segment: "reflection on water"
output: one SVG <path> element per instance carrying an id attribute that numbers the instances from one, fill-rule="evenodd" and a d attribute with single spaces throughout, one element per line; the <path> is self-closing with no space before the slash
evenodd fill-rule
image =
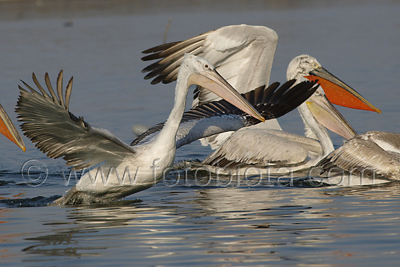
<path id="1" fill-rule="evenodd" d="M 181 265 L 203 264 L 205 254 L 208 262 L 218 264 L 222 259 L 240 264 L 267 262 L 276 263 L 293 261 L 314 264 L 325 262 L 336 264 L 347 262 L 369 263 L 369 252 L 373 248 L 377 254 L 398 253 L 399 243 L 397 222 L 398 218 L 390 204 L 396 200 L 399 191 L 400 183 L 393 183 L 389 186 L 331 189 L 282 188 L 281 190 L 262 190 L 239 188 L 219 188 L 170 191 L 160 187 L 152 188 L 152 193 L 158 195 L 158 199 L 144 198 L 143 202 L 127 201 L 104 207 L 46 207 L 49 216 L 42 225 L 48 229 L 45 233 L 24 239 L 29 244 L 22 251 L 30 256 L 25 260 L 32 263 L 39 260 L 56 261 L 74 258 L 86 260 L 103 254 L 102 264 L 115 262 L 107 257 L 117 253 L 119 263 L 128 265 L 133 253 L 139 264 L 144 263 L 174 265 L 178 258 Z M 355 240 L 361 240 L 365 242 L 356 242 L 354 247 L 347 245 Z M 65 218 L 58 217 L 61 209 L 65 212 Z"/>
<path id="2" fill-rule="evenodd" d="M 123 201 L 105 206 L 55 207 L 46 205 L 66 191 L 76 181 L 65 187 L 61 172 L 67 169 L 62 160 L 49 160 L 26 139 L 27 152 L 23 153 L 13 144 L 1 139 L 0 201 L 0 263 L 9 266 L 133 265 L 148 266 L 188 266 L 299 265 L 393 265 L 398 265 L 400 252 L 399 224 L 400 182 L 357 186 L 325 186 L 317 187 L 301 185 L 285 186 L 266 180 L 259 184 L 257 179 L 217 184 L 206 179 L 177 181 L 173 173 L 166 182 L 132 196 Z M 381 115 L 340 109 L 356 130 L 362 133 L 371 130 L 400 131 L 398 97 L 398 56 L 400 4 L 394 1 L 228 1 L 54 1 L 0 1 L 0 28 L 2 55 L 0 87 L 1 102 L 13 121 L 17 122 L 13 112 L 18 93 L 17 86 L 19 79 L 28 80 L 33 70 L 41 78 L 47 70 L 53 80 L 61 68 L 66 76 L 74 76 L 74 86 L 70 106 L 75 115 L 82 116 L 94 126 L 106 128 L 128 143 L 132 140 L 131 126 L 137 123 L 153 125 L 166 119 L 173 102 L 173 85 L 150 86 L 140 71 L 146 64 L 140 61 L 140 51 L 158 44 L 166 37 L 167 41 L 183 40 L 197 34 L 226 25 L 243 23 L 269 26 L 278 32 L 279 40 L 270 81 L 284 81 L 288 62 L 298 54 L 309 53 L 340 78 L 360 92 L 383 111 Z M 25 182 L 19 173 L 22 165 L 32 159 L 39 160 L 49 169 L 49 177 L 38 186 Z M 196 143 L 178 149 L 177 159 L 204 159 L 210 151 Z M 301 120 L 294 112 L 280 120 L 285 130 L 303 135 Z M 341 146 L 342 139 L 332 134 L 335 146 Z M 171 26 L 166 34 L 166 24 Z"/>

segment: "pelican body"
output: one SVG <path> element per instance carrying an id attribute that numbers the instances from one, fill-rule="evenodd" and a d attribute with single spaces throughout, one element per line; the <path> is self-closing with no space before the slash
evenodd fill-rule
<path id="1" fill-rule="evenodd" d="M 156 137 L 142 142 L 134 146 L 130 146 L 119 139 L 107 130 L 93 127 L 81 118 L 74 115 L 69 111 L 69 103 L 72 87 L 72 78 L 68 84 L 64 99 L 62 89 L 62 71 L 57 79 L 57 96 L 52 88 L 49 77 L 45 75 L 46 84 L 50 95 L 44 90 L 33 74 L 33 79 L 40 93 L 25 83 L 30 92 L 20 87 L 20 95 L 17 110 L 19 120 L 23 122 L 21 127 L 25 135 L 42 151 L 52 158 L 62 157 L 67 161 L 67 165 L 73 166 L 76 170 L 90 168 L 77 184 L 53 204 L 74 204 L 113 201 L 150 187 L 164 178 L 174 160 L 176 148 L 175 143 L 176 133 L 183 115 L 189 86 L 195 84 L 207 88 L 261 121 L 265 119 L 224 80 L 207 60 L 191 55 L 185 55 L 180 68 L 176 86 L 174 106 L 163 128 Z"/>

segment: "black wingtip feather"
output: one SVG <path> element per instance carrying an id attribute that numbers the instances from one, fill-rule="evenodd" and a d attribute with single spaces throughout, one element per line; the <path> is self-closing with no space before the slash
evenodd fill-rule
<path id="1" fill-rule="evenodd" d="M 155 53 L 166 50 L 167 49 L 177 44 L 182 42 L 183 41 L 179 41 L 175 42 L 167 43 L 152 47 L 152 48 L 147 49 L 141 52 L 144 54 Z M 145 61 L 148 59 L 143 59 L 143 58 L 141 59 Z M 150 58 L 149 60 L 151 60 Z"/>

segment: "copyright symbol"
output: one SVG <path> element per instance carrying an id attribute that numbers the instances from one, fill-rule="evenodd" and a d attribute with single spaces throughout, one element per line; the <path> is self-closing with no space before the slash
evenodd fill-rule
<path id="1" fill-rule="evenodd" d="M 34 159 L 26 161 L 22 166 L 21 169 L 21 174 L 24 181 L 28 186 L 35 187 L 39 186 L 45 182 L 47 178 L 48 174 L 48 169 L 46 164 L 39 160 Z"/>

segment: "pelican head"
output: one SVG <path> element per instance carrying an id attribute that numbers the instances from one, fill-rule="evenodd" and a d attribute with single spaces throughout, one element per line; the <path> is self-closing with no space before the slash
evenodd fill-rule
<path id="1" fill-rule="evenodd" d="M 198 85 L 206 88 L 217 95 L 234 105 L 243 111 L 262 121 L 266 121 L 265 120 L 254 107 L 237 92 L 215 69 L 211 63 L 207 60 L 190 54 L 185 54 L 179 73 L 184 72 L 191 74 L 187 80 L 188 86 L 193 85 Z"/>
<path id="2" fill-rule="evenodd" d="M 287 79 L 296 79 L 301 80 L 305 78 L 312 81 L 318 80 L 318 82 L 321 86 L 330 102 L 334 104 L 350 108 L 372 111 L 381 113 L 380 109 L 379 109 L 374 106 L 355 90 L 346 84 L 338 78 L 329 72 L 313 57 L 304 54 L 294 58 L 290 63 L 287 70 Z"/>
<path id="3" fill-rule="evenodd" d="M 316 69 L 322 68 L 322 66 L 315 58 L 308 55 L 303 54 L 292 59 L 287 69 L 287 78 L 288 80 L 295 79 L 303 79 L 303 77 L 310 75 L 310 73 Z"/>

